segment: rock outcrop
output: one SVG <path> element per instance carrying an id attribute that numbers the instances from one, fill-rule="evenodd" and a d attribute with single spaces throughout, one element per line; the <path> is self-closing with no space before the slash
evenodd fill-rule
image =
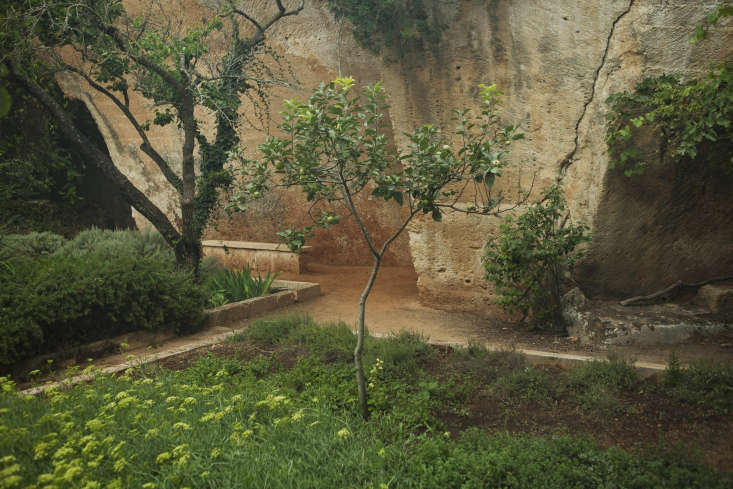
<path id="1" fill-rule="evenodd" d="M 724 25 L 711 31 L 710 39 L 693 47 L 687 40 L 715 3 L 686 0 L 611 0 L 604 2 L 564 0 L 431 1 L 448 25 L 437 52 L 418 53 L 403 62 L 387 62 L 358 46 L 344 23 L 342 34 L 325 1 L 310 1 L 303 13 L 278 24 L 270 34 L 271 45 L 290 62 L 302 86 L 307 89 L 342 74 L 354 76 L 361 85 L 382 80 L 393 100 L 389 114 L 394 144 L 404 144 L 403 132 L 427 121 L 448 124 L 452 108 L 475 105 L 478 83 L 497 83 L 505 94 L 503 116 L 509 122 L 520 123 L 528 139 L 514 145 L 510 165 L 496 185 L 510 195 L 533 180 L 535 192 L 562 177 L 574 220 L 585 222 L 595 230 L 595 239 L 576 277 L 584 288 L 596 294 L 629 295 L 654 290 L 676 279 L 700 280 L 717 268 L 716 275 L 733 272 L 733 219 L 728 211 L 733 179 L 704 180 L 703 188 L 675 180 L 674 170 L 653 171 L 643 178 L 630 180 L 609 171 L 605 145 L 606 99 L 611 93 L 630 89 L 644 77 L 673 71 L 697 75 L 707 70 L 711 61 L 728 58 L 733 50 L 731 30 Z M 498 219 L 452 214 L 440 224 L 419 220 L 394 246 L 385 263 L 414 266 L 421 294 L 429 305 L 495 315 L 488 286 L 483 282 L 480 256 L 488 235 L 496 230 Z M 109 103 L 76 80 L 65 79 L 66 90 L 82 99 L 95 117 L 115 162 L 170 215 L 178 207 L 175 193 L 158 173 L 156 166 L 139 151 L 135 133 Z M 274 242 L 276 230 L 303 222 L 307 205 L 299 193 L 277 193 L 267 198 L 243 215 L 223 218 L 210 231 L 209 238 Z M 344 264 L 366 264 L 371 261 L 354 223 L 348 222 L 313 239 L 313 260 Z M 401 215 L 398 207 L 364 197 L 368 222 L 376 226 L 377 239 L 386 237 Z M 173 127 L 155 130 L 152 137 L 175 162 L 181 145 L 179 133 Z M 265 133 L 242 127 L 242 141 L 253 156 Z M 283 97 L 306 97 L 308 92 L 281 88 L 272 94 L 275 113 Z M 183 0 L 189 16 L 204 15 L 205 1 Z M 151 110 L 141 98 L 131 101 L 136 109 Z M 254 8 L 265 8 L 269 2 L 257 0 Z M 683 198 L 688 189 L 695 199 Z"/>

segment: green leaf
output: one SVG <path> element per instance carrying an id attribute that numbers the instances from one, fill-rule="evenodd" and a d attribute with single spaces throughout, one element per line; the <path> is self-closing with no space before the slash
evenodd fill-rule
<path id="1" fill-rule="evenodd" d="M 437 222 L 441 222 L 442 220 L 442 214 L 439 208 L 438 209 L 437 207 L 432 210 L 432 216 L 433 220 Z"/>

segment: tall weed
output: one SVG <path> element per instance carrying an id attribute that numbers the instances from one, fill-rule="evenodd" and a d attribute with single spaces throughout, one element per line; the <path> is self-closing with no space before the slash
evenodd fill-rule
<path id="1" fill-rule="evenodd" d="M 205 288 L 209 291 L 211 305 L 216 307 L 229 303 L 237 302 L 265 295 L 269 293 L 272 283 L 279 274 L 274 274 L 268 273 L 265 277 L 259 276 L 254 276 L 251 269 L 247 267 L 243 267 L 242 269 L 234 271 L 226 269 L 212 275 L 205 284 Z"/>

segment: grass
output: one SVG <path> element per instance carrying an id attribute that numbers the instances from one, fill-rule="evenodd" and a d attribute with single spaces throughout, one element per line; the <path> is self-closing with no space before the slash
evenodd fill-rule
<path id="1" fill-rule="evenodd" d="M 567 376 L 567 384 L 573 395 L 584 409 L 594 409 L 609 414 L 621 412 L 623 408 L 617 397 L 620 392 L 632 390 L 638 386 L 640 380 L 639 375 L 632 362 L 621 358 L 611 356 L 607 362 L 601 361 L 595 361 L 587 362 L 569 372 Z"/>
<path id="2" fill-rule="evenodd" d="M 534 437 L 505 433 L 492 434 L 469 428 L 457 437 L 448 436 L 443 418 L 446 412 L 459 413 L 485 384 L 506 389 L 503 395 L 534 393 L 537 399 L 571 387 L 580 390 L 597 382 L 629 389 L 624 367 L 595 365 L 578 373 L 553 377 L 523 363 L 520 356 L 506 352 L 488 352 L 476 346 L 450 354 L 429 346 L 416 334 L 404 334 L 384 339 L 368 338 L 366 365 L 373 416 L 369 422 L 360 418 L 351 359 L 354 337 L 344 324 L 318 325 L 308 318 L 293 317 L 256 322 L 227 346 L 234 351 L 249 351 L 247 362 L 234 357 L 204 356 L 186 370 L 172 371 L 150 367 L 136 369 L 121 377 L 101 377 L 89 384 L 34 397 L 19 396 L 8 378 L 0 382 L 0 487 L 113 488 L 339 488 L 460 488 L 483 487 L 563 488 L 574 487 L 689 487 L 730 488 L 731 478 L 679 456 L 632 453 L 617 448 L 602 450 L 590 439 L 576 436 Z M 442 372 L 427 371 L 438 364 Z M 476 370 L 471 377 L 461 373 Z"/>
<path id="3" fill-rule="evenodd" d="M 719 414 L 731 414 L 733 410 L 733 365 L 718 363 L 705 359 L 694 362 L 687 368 L 681 368 L 677 360 L 673 357 L 670 361 L 664 377 L 664 385 L 667 391 L 675 398 L 691 404 L 706 405 Z"/>

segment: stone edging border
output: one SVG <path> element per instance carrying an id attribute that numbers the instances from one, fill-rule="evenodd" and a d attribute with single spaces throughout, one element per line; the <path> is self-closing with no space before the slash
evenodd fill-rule
<path id="1" fill-rule="evenodd" d="M 140 357 L 117 365 L 104 368 L 93 374 L 87 374 L 76 376 L 66 380 L 47 384 L 20 391 L 19 394 L 26 395 L 37 395 L 51 389 L 66 387 L 93 380 L 97 375 L 118 373 L 126 370 L 162 360 L 197 349 L 221 343 L 245 329 L 245 327 L 229 332 L 219 334 L 175 348 L 156 353 L 152 355 Z M 524 349 L 512 350 L 523 355 L 533 364 L 552 364 L 564 367 L 573 367 L 589 361 L 598 360 L 604 361 L 604 358 L 587 355 L 572 354 Z M 639 370 L 642 376 L 647 377 L 664 371 L 667 365 L 648 362 L 634 362 L 634 366 Z M 442 346 L 465 347 L 469 344 L 465 342 L 427 342 L 430 344 Z M 507 349 L 498 345 L 487 343 L 484 345 L 491 351 L 502 351 Z M 384 334 L 372 334 L 376 337 L 384 337 L 389 336 Z"/>
<path id="2" fill-rule="evenodd" d="M 272 289 L 287 289 L 275 293 L 225 305 L 205 311 L 207 327 L 224 326 L 231 323 L 239 321 L 282 307 L 314 298 L 321 295 L 320 285 L 315 283 L 280 280 L 275 280 L 272 284 Z"/>

